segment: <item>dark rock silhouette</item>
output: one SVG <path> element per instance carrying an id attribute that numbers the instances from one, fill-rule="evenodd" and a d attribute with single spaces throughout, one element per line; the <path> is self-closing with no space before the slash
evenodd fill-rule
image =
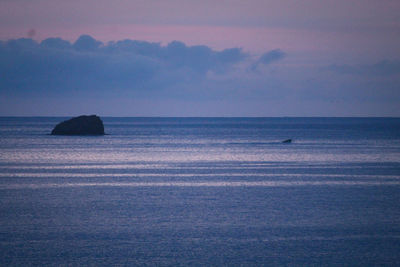
<path id="1" fill-rule="evenodd" d="M 57 124 L 50 134 L 55 135 L 104 135 L 104 126 L 102 121 L 99 117 L 95 115 L 88 116 L 82 115 L 84 116 L 75 117 Z"/>
<path id="2" fill-rule="evenodd" d="M 282 143 L 291 143 L 292 141 L 292 139 L 289 139 L 282 141 Z"/>

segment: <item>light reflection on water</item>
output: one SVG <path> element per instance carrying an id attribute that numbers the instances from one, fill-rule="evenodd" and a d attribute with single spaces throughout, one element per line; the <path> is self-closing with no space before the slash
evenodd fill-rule
<path id="1" fill-rule="evenodd" d="M 391 186 L 399 186 L 400 182 L 386 181 L 320 181 L 271 181 L 249 182 L 239 181 L 241 182 L 232 182 L 220 181 L 218 182 L 209 181 L 205 182 L 134 182 L 124 183 L 118 182 L 108 183 L 104 182 L 98 183 L 51 183 L 41 184 L 37 183 L 33 184 L 9 184 L 4 186 L 0 186 L 0 189 L 19 189 L 28 188 L 32 189 L 47 188 L 82 187 L 286 187 L 309 186 L 376 186 L 380 185 Z"/>
<path id="2" fill-rule="evenodd" d="M 312 152 L 300 151 L 285 151 L 269 149 L 252 149 L 252 151 L 244 150 L 212 149 L 208 150 L 178 149 L 174 150 L 162 149 L 151 151 L 141 148 L 134 151 L 124 149 L 116 150 L 111 145 L 109 149 L 94 149 L 89 147 L 84 149 L 72 149 L 72 151 L 67 148 L 61 149 L 43 149 L 29 150 L 25 149 L 17 150 L 2 150 L 0 157 L 0 162 L 17 163 L 21 162 L 28 163 L 75 163 L 86 162 L 90 163 L 103 162 L 115 163 L 134 162 L 146 162 L 150 161 L 169 162 L 224 161 L 235 161 L 244 162 L 248 161 L 281 162 L 301 162 L 305 163 L 323 162 L 327 163 L 338 162 L 397 162 L 400 156 L 398 151 L 381 153 L 377 152 L 368 153 L 356 151 L 346 153 L 346 151 L 316 151 Z"/>
<path id="3" fill-rule="evenodd" d="M 286 177 L 318 177 L 322 179 L 331 177 L 344 178 L 364 178 L 387 179 L 400 179 L 400 175 L 374 175 L 364 174 L 360 175 L 350 174 L 310 174 L 298 173 L 300 174 L 292 173 L 288 174 L 270 173 L 224 173 L 214 174 L 192 173 L 187 174 L 183 173 L 169 173 L 165 174 L 155 173 L 86 173 L 48 173 L 24 172 L 14 173 L 11 172 L 7 173 L 0 173 L 0 177 L 7 177 L 18 178 L 27 177 L 46 178 L 51 177 L 66 178 L 79 177 L 83 178 L 90 177 L 106 177 L 110 178 L 117 177 L 167 177 L 199 177 L 220 178 L 241 177 L 245 178 L 248 177 L 273 177 L 277 178 Z"/>
<path id="4" fill-rule="evenodd" d="M 263 266 L 267 265 L 284 266 L 346 266 L 397 265 L 400 259 L 400 120 L 372 118 L 170 118 L 104 118 L 107 136 L 95 137 L 68 137 L 47 135 L 60 118 L 0 118 L 0 266 L 54 265 L 137 266 L 155 265 L 168 266 Z M 279 143 L 288 138 L 294 139 L 292 144 Z"/>

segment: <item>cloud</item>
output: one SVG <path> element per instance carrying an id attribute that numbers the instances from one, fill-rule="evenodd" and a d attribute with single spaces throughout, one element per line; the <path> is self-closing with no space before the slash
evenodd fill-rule
<path id="1" fill-rule="evenodd" d="M 323 70 L 335 72 L 341 74 L 364 75 L 373 75 L 382 76 L 391 75 L 395 75 L 400 73 L 400 60 L 383 60 L 374 64 L 354 65 L 331 65 L 327 67 L 323 68 Z"/>
<path id="2" fill-rule="evenodd" d="M 239 48 L 233 48 L 217 51 L 203 45 L 190 46 L 178 41 L 174 41 L 165 46 L 155 43 L 133 40 L 123 40 L 107 43 L 103 43 L 87 35 L 82 35 L 73 44 L 60 38 L 48 38 L 39 43 L 29 38 L 24 38 L 0 42 L 0 55 L 2 59 L 0 63 L 0 73 L 4 76 L 0 80 L 0 91 L 19 94 L 41 93 L 67 94 L 71 92 L 78 92 L 95 90 L 99 91 L 128 90 L 132 91 L 165 89 L 177 84 L 192 83 L 206 78 L 208 72 L 221 73 L 227 72 L 237 64 L 250 57 Z"/>
<path id="3" fill-rule="evenodd" d="M 90 36 L 88 35 L 81 35 L 73 45 L 74 48 L 79 51 L 93 51 L 97 49 L 101 46 L 103 45 L 102 42 L 96 40 Z"/>
<path id="4" fill-rule="evenodd" d="M 260 65 L 268 65 L 274 62 L 278 61 L 282 59 L 286 56 L 286 53 L 285 53 L 279 49 L 275 49 L 263 54 L 252 66 L 251 68 L 252 70 L 256 70 L 259 66 Z"/>
<path id="5" fill-rule="evenodd" d="M 236 116 L 300 116 L 385 115 L 398 116 L 399 89 L 400 79 L 399 60 L 383 61 L 369 65 L 332 65 L 323 72 L 319 66 L 310 66 L 306 64 L 286 64 L 275 71 L 269 71 L 270 64 L 274 64 L 285 58 L 286 53 L 278 49 L 267 52 L 256 58 L 245 53 L 239 48 L 231 48 L 219 51 L 203 45 L 190 46 L 176 40 L 166 45 L 158 43 L 134 40 L 122 40 L 104 43 L 86 35 L 71 43 L 60 38 L 49 38 L 40 42 L 25 38 L 0 42 L 0 115 L 58 115 L 92 113 L 104 114 L 116 116 Z M 358 75 L 342 75 L 348 73 Z"/>
<path id="6" fill-rule="evenodd" d="M 72 47 L 71 43 L 60 38 L 49 38 L 44 40 L 39 44 L 43 47 L 47 48 L 62 49 L 68 49 Z"/>
<path id="7" fill-rule="evenodd" d="M 258 62 L 264 64 L 269 64 L 275 61 L 277 61 L 284 58 L 286 54 L 280 50 L 279 49 L 275 49 L 262 55 L 259 60 Z"/>

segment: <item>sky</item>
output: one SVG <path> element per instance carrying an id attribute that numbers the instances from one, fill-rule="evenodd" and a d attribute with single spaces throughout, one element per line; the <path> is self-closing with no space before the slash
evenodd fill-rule
<path id="1" fill-rule="evenodd" d="M 251 0 L 211 1 L 171 0 L 167 1 L 139 0 L 34 0 L 0 0 L 0 116 L 73 116 L 83 114 L 97 114 L 101 116 L 364 116 L 400 116 L 400 0 L 301 0 Z"/>

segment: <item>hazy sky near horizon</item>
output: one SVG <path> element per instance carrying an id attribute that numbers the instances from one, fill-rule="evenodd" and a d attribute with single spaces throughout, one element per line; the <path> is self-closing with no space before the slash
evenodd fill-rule
<path id="1" fill-rule="evenodd" d="M 86 113 L 107 116 L 400 116 L 400 0 L 325 0 L 281 0 L 267 1 L 257 0 L 205 1 L 101 0 L 0 0 L 0 115 L 75 115 Z"/>

